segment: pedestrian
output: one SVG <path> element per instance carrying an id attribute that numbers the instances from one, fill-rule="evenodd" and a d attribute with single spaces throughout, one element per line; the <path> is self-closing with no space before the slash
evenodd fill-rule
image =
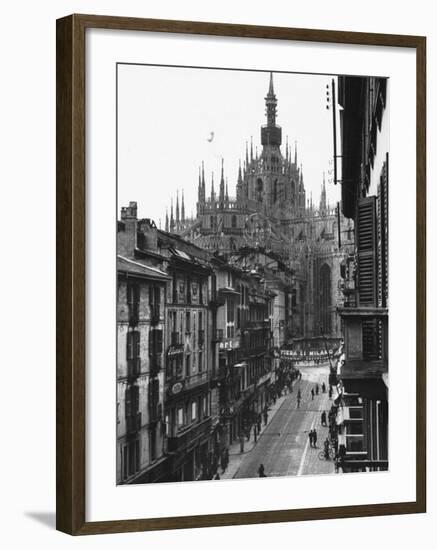
<path id="1" fill-rule="evenodd" d="M 244 436 L 242 431 L 239 438 L 240 444 L 240 453 L 243 453 L 244 451 Z"/>
<path id="2" fill-rule="evenodd" d="M 264 421 L 264 425 L 267 425 L 268 419 L 268 412 L 266 411 L 264 411 L 263 415 Z"/>
<path id="3" fill-rule="evenodd" d="M 321 422 L 322 426 L 327 426 L 326 415 L 326 411 L 323 411 L 321 415 Z"/>
<path id="4" fill-rule="evenodd" d="M 258 469 L 258 474 L 260 478 L 265 477 L 267 477 L 265 473 L 264 465 L 262 464 L 261 463 Z"/>
<path id="5" fill-rule="evenodd" d="M 315 392 L 318 397 L 319 394 L 319 387 L 317 383 Z"/>
<path id="6" fill-rule="evenodd" d="M 308 434 L 308 437 L 311 448 L 313 445 L 313 432 L 311 429 Z"/>
<path id="7" fill-rule="evenodd" d="M 311 397 L 313 401 L 314 399 L 314 390 L 312 387 L 311 392 Z"/>
<path id="8" fill-rule="evenodd" d="M 315 428 L 313 431 L 313 445 L 316 449 L 317 445 L 317 432 Z"/>
<path id="9" fill-rule="evenodd" d="M 220 459 L 220 464 L 222 472 L 223 473 L 225 472 L 226 468 L 226 459 L 225 452 L 222 452 Z"/>
<path id="10" fill-rule="evenodd" d="M 298 400 L 302 399 L 301 398 L 301 391 L 299 387 L 297 395 Z"/>
<path id="11" fill-rule="evenodd" d="M 329 399 L 332 399 L 333 389 L 332 391 L 332 387 L 330 384 L 329 393 Z"/>
<path id="12" fill-rule="evenodd" d="M 322 384 L 322 392 L 325 393 L 326 393 L 326 385 L 324 381 Z"/>

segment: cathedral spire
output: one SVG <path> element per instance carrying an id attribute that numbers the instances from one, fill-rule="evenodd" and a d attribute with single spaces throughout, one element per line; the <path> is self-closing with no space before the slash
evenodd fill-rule
<path id="1" fill-rule="evenodd" d="M 169 232 L 169 223 L 168 208 L 166 208 L 165 226 L 165 231 L 168 232 Z"/>
<path id="2" fill-rule="evenodd" d="M 286 137 L 286 162 L 288 165 L 289 157 L 289 149 L 288 138 L 288 134 Z"/>
<path id="3" fill-rule="evenodd" d="M 179 190 L 177 190 L 176 207 L 176 229 L 179 229 L 180 218 L 179 203 Z"/>
<path id="4" fill-rule="evenodd" d="M 297 168 L 297 140 L 295 140 L 295 154 L 294 163 Z"/>
<path id="5" fill-rule="evenodd" d="M 280 147 L 282 140 L 282 131 L 280 127 L 276 125 L 277 107 L 277 101 L 273 84 L 273 74 L 271 71 L 268 92 L 265 98 L 267 125 L 261 127 L 261 142 L 264 147 L 268 146 Z"/>
<path id="6" fill-rule="evenodd" d="M 174 224 L 173 207 L 173 200 L 171 197 L 171 203 L 170 220 L 170 232 L 173 232 L 174 230 Z"/>
<path id="7" fill-rule="evenodd" d="M 326 172 L 323 172 L 323 182 L 322 186 L 320 202 L 320 206 L 319 208 L 321 212 L 325 212 L 327 208 L 326 195 L 325 173 Z"/>
<path id="8" fill-rule="evenodd" d="M 214 181 L 214 172 L 212 172 L 211 185 L 211 202 L 215 202 L 215 198 Z"/>
<path id="9" fill-rule="evenodd" d="M 240 184 L 241 184 L 243 180 L 242 177 L 241 160 L 240 158 L 239 163 L 238 178 L 237 183 Z"/>
<path id="10" fill-rule="evenodd" d="M 251 136 L 250 153 L 250 159 L 252 163 L 253 160 L 253 137 Z"/>
<path id="11" fill-rule="evenodd" d="M 182 189 L 182 197 L 181 214 L 181 222 L 184 223 L 185 221 L 185 213 L 184 196 L 184 192 Z"/>
<path id="12" fill-rule="evenodd" d="M 220 204 L 223 204 L 224 200 L 225 191 L 224 172 L 224 160 L 222 157 L 221 168 L 221 176 L 220 183 L 219 196 L 219 200 Z"/>
<path id="13" fill-rule="evenodd" d="M 276 114 L 277 100 L 274 92 L 273 79 L 273 72 L 270 73 L 270 78 L 268 94 L 265 98 L 266 105 L 267 125 L 271 127 L 276 126 Z"/>
<path id="14" fill-rule="evenodd" d="M 225 201 L 228 205 L 229 201 L 228 186 L 228 180 L 226 177 L 226 182 L 225 197 Z"/>
<path id="15" fill-rule="evenodd" d="M 246 167 L 247 167 L 249 163 L 248 150 L 248 143 L 246 140 L 246 159 L 245 157 Z"/>

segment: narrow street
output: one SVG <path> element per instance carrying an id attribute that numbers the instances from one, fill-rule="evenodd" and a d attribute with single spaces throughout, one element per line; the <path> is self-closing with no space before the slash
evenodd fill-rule
<path id="1" fill-rule="evenodd" d="M 323 410 L 328 412 L 332 402 L 328 396 L 328 392 L 322 393 L 321 386 L 324 381 L 328 388 L 329 365 L 324 365 L 317 367 L 305 367 L 300 369 L 302 373 L 302 379 L 295 382 L 293 386 L 293 392 L 285 397 L 268 424 L 261 434 L 255 446 L 242 457 L 238 468 L 233 476 L 235 478 L 250 478 L 257 477 L 259 465 L 264 464 L 266 476 L 286 476 L 334 473 L 334 465 L 332 461 L 320 460 L 318 456 L 323 447 L 323 443 L 328 434 L 328 428 L 321 426 L 320 416 Z M 314 427 L 317 431 L 317 448 L 313 448 L 309 445 L 308 432 Z M 319 395 L 312 400 L 311 389 L 315 387 L 317 383 L 319 387 Z M 298 409 L 297 405 L 297 394 L 300 387 L 302 399 Z"/>

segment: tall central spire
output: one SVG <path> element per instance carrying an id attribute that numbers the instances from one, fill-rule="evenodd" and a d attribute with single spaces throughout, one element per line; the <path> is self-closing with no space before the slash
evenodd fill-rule
<path id="1" fill-rule="evenodd" d="M 280 127 L 276 125 L 277 107 L 277 99 L 274 91 L 273 74 L 271 71 L 268 92 L 265 98 L 266 109 L 267 125 L 261 127 L 261 142 L 263 146 L 271 145 L 274 146 L 280 146 L 282 141 L 282 131 Z"/>
<path id="2" fill-rule="evenodd" d="M 271 127 L 276 127 L 276 114 L 277 100 L 274 91 L 273 78 L 273 74 L 271 71 L 270 76 L 270 80 L 268 93 L 265 99 L 266 105 L 267 125 Z"/>

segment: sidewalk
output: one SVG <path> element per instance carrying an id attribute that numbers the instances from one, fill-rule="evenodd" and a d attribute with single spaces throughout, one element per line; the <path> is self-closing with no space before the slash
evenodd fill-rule
<path id="1" fill-rule="evenodd" d="M 229 448 L 229 463 L 227 469 L 223 474 L 220 467 L 218 471 L 221 479 L 232 479 L 237 473 L 243 459 L 253 450 L 256 445 L 253 433 L 253 427 L 251 430 L 250 441 L 245 438 L 244 445 L 244 452 L 240 453 L 240 442 L 238 441 L 234 442 Z M 281 406 L 284 401 L 288 396 L 288 394 L 277 399 L 275 404 L 272 403 L 269 409 L 268 420 L 266 425 L 262 422 L 261 432 L 257 436 L 257 441 L 268 426 Z"/>

